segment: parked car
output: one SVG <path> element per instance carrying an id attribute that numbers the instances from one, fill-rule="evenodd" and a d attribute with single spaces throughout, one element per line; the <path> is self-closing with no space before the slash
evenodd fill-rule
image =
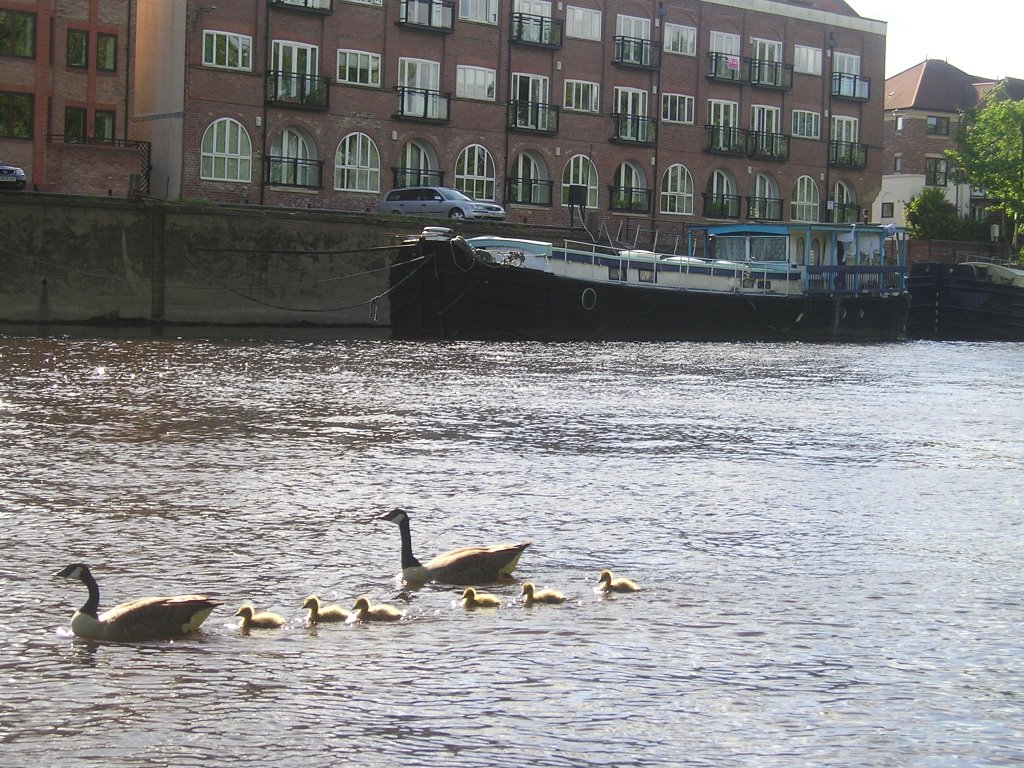
<path id="1" fill-rule="evenodd" d="M 482 219 L 505 220 L 506 213 L 503 207 L 492 202 L 476 201 L 453 188 L 416 186 L 393 189 L 377 205 L 377 212 L 411 215 L 439 216 L 457 219 Z"/>
<path id="2" fill-rule="evenodd" d="M 25 188 L 26 184 L 26 174 L 22 168 L 9 164 L 0 162 L 0 189 L 11 189 L 20 190 Z"/>

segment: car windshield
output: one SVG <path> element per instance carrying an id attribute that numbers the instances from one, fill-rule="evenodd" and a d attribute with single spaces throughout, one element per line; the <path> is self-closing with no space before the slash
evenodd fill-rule
<path id="1" fill-rule="evenodd" d="M 472 199 L 455 189 L 442 189 L 439 190 L 444 198 L 448 200 L 461 200 L 468 201 Z"/>

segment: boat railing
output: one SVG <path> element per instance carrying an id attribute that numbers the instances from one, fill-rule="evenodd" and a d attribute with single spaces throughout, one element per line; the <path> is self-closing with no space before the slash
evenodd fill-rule
<path id="1" fill-rule="evenodd" d="M 880 296 L 903 293 L 905 289 L 904 276 L 904 267 L 897 265 L 872 265 L 862 266 L 823 265 L 806 267 L 806 291 L 811 294 L 864 294 Z"/>

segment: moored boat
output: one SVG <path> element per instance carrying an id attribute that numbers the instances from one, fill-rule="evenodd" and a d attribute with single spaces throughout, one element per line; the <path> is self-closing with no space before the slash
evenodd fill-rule
<path id="1" fill-rule="evenodd" d="M 444 227 L 431 227 L 405 243 L 401 257 L 391 269 L 391 334 L 397 338 L 436 338 L 556 340 L 740 340 L 883 341 L 902 337 L 909 302 L 904 284 L 906 238 L 901 230 L 870 226 L 813 224 L 739 224 L 690 228 L 683 253 L 666 253 L 569 241 L 561 245 L 546 241 L 490 236 L 463 239 Z"/>
<path id="2" fill-rule="evenodd" d="M 911 297 L 906 334 L 912 338 L 943 340 L 1003 340 L 1024 341 L 1024 267 L 974 261 L 955 264 L 928 262 L 916 263 L 911 266 L 907 282 Z"/>

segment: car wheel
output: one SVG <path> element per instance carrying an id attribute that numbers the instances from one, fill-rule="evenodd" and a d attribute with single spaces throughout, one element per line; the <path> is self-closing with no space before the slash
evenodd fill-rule
<path id="1" fill-rule="evenodd" d="M 456 208 L 452 208 L 448 213 L 448 217 L 452 219 L 466 219 L 466 214 L 462 209 Z"/>

